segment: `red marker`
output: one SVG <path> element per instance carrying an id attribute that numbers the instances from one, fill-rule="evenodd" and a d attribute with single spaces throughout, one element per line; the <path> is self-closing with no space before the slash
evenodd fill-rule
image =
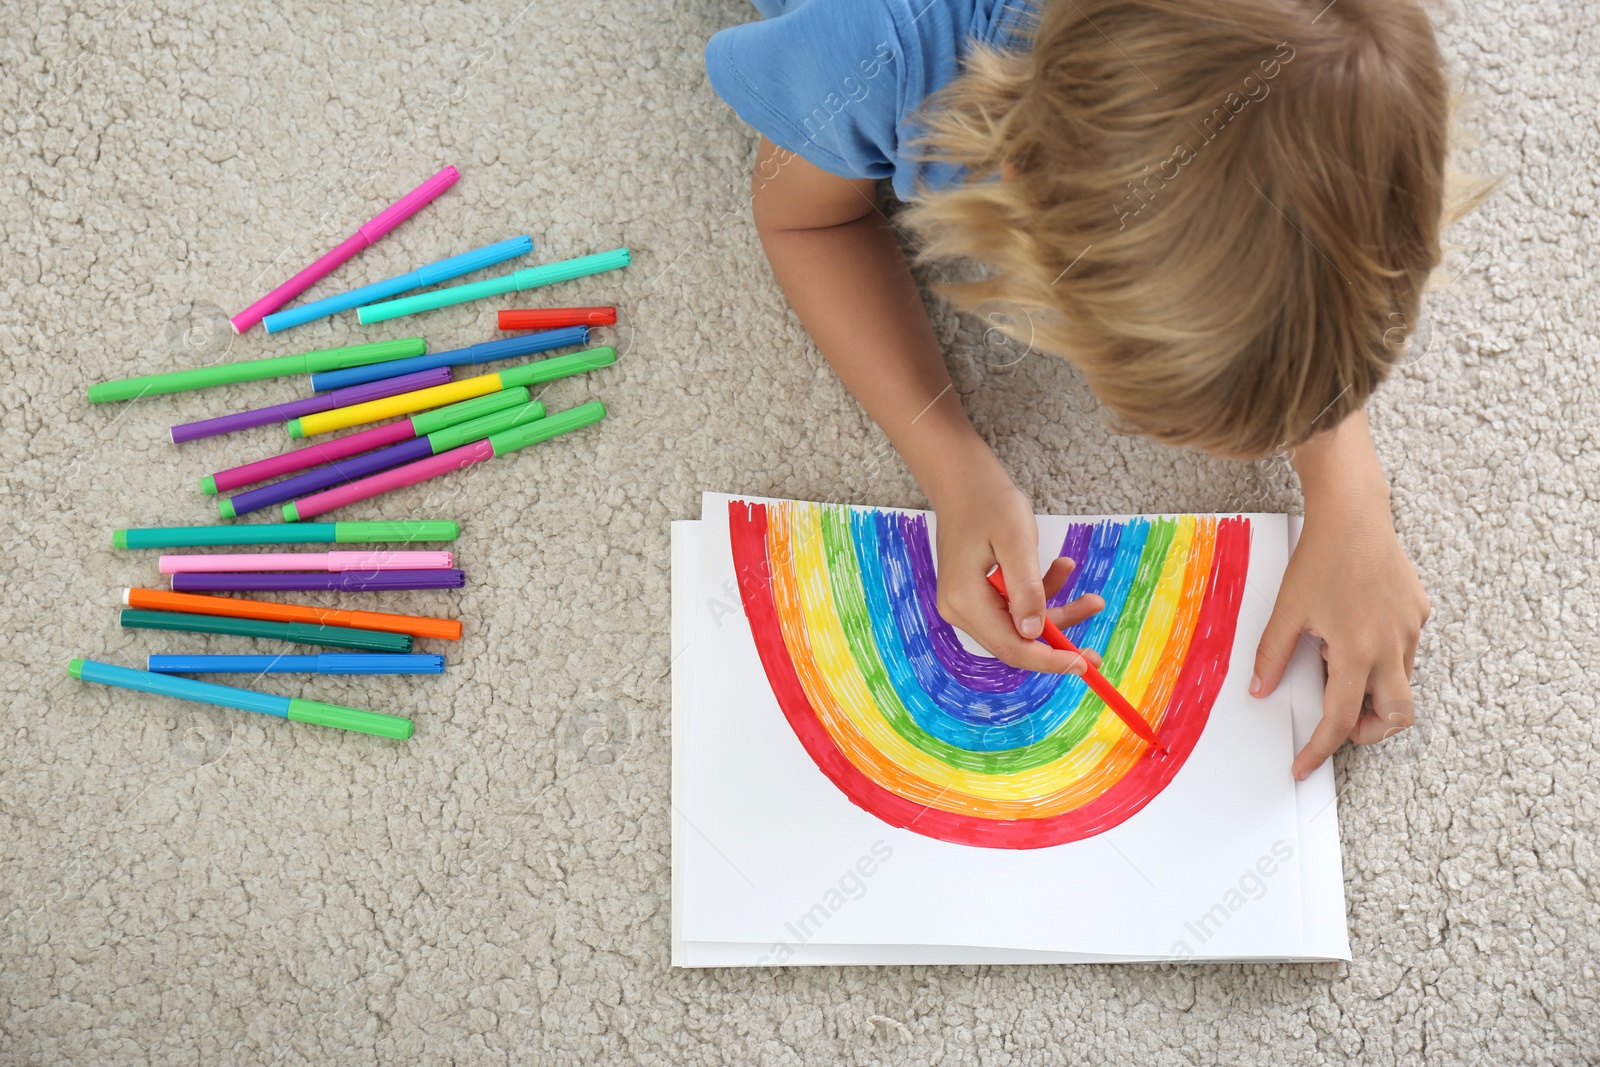
<path id="1" fill-rule="evenodd" d="M 1155 732 L 1137 709 L 1091 664 L 1085 659 L 1084 679 L 1089 688 L 1123 721 L 1132 732 L 1158 750 L 1164 752 L 1168 751 L 1157 739 Z M 1081 651 L 1068 639 L 1055 623 L 1045 616 L 1042 639 L 1052 648 L 1082 655 Z M 996 567 L 988 576 L 988 580 L 1003 597 L 1009 598 L 1000 568 Z"/>
<path id="2" fill-rule="evenodd" d="M 503 331 L 529 329 L 540 330 L 553 329 L 571 326 L 590 326 L 613 325 L 618 321 L 615 306 L 598 306 L 594 307 L 502 310 L 498 312 L 498 328 Z"/>

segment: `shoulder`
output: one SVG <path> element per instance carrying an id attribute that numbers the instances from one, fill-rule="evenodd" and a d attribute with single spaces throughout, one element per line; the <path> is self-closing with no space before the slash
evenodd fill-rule
<path id="1" fill-rule="evenodd" d="M 912 189 L 918 168 L 904 154 L 914 110 L 959 73 L 960 58 L 970 40 L 1003 45 L 996 37 L 1008 31 L 1020 0 L 807 0 L 791 2 L 780 16 L 722 30 L 707 43 L 706 64 L 712 87 L 744 120 L 774 142 L 830 172 L 847 177 L 894 178 L 897 193 L 904 196 Z"/>

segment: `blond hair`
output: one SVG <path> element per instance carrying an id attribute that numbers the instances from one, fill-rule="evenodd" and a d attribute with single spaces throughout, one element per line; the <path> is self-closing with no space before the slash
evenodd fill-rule
<path id="1" fill-rule="evenodd" d="M 1451 101 L 1429 18 L 1409 0 L 1043 0 L 1026 52 L 974 48 L 963 73 L 923 109 L 924 155 L 965 167 L 963 185 L 922 195 L 906 214 L 927 258 L 965 257 L 991 266 L 988 277 L 940 288 L 964 310 L 997 305 L 1025 315 L 1034 344 L 1069 358 L 1122 427 L 1169 443 L 1195 445 L 1219 454 L 1251 458 L 1299 442 L 1357 410 L 1387 374 L 1418 318 L 1420 292 L 1439 259 Z"/>

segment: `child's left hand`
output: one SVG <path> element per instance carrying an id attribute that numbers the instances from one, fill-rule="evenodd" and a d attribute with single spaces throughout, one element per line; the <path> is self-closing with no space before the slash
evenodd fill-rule
<path id="1" fill-rule="evenodd" d="M 1292 764 L 1296 780 L 1303 780 L 1347 739 L 1367 745 L 1411 727 L 1415 715 L 1409 680 L 1420 631 L 1430 613 L 1429 602 L 1415 569 L 1395 533 L 1386 494 L 1348 486 L 1316 496 L 1307 482 L 1306 519 L 1299 542 L 1289 562 L 1272 614 L 1259 645 L 1250 693 L 1261 697 L 1274 691 L 1303 632 L 1323 639 L 1327 673 L 1322 720 Z"/>

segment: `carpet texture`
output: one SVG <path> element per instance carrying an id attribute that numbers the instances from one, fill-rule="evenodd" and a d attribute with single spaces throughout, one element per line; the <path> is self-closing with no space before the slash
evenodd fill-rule
<path id="1" fill-rule="evenodd" d="M 2 542 L 8 555 L 0 778 L 0 1056 L 4 1064 L 718 1063 L 1093 1064 L 1575 1064 L 1600 1062 L 1600 904 L 1596 871 L 1596 536 L 1600 516 L 1596 256 L 1600 7 L 1488 0 L 1442 15 L 1442 36 L 1468 107 L 1466 170 L 1504 177 L 1491 201 L 1456 228 L 1425 338 L 1371 407 L 1400 530 L 1434 600 L 1415 675 L 1421 724 L 1398 741 L 1337 756 L 1354 963 L 1343 965 L 671 972 L 668 962 L 668 522 L 696 515 L 702 489 L 912 506 L 924 503 L 899 461 L 825 366 L 781 298 L 752 231 L 745 188 L 755 139 L 708 90 L 700 50 L 712 30 L 752 16 L 735 0 L 314 5 L 11 3 L 0 12 Z M 467 627 L 442 679 L 267 677 L 259 688 L 412 714 L 416 739 L 393 743 L 94 687 L 66 676 L 72 655 L 135 665 L 150 651 L 248 651 L 250 641 L 118 630 L 113 603 L 121 586 L 157 584 L 154 554 L 113 551 L 112 527 L 214 520 L 200 477 L 286 445 L 275 426 L 174 448 L 168 425 L 304 394 L 303 378 L 91 408 L 84 385 L 106 378 L 422 332 L 437 351 L 494 337 L 492 308 L 614 302 L 624 310 L 617 367 L 548 387 L 551 409 L 604 398 L 604 426 L 340 514 L 338 518 L 459 517 L 466 590 L 384 597 L 387 609 L 460 614 Z M 969 410 L 1042 512 L 1295 509 L 1299 498 L 1285 467 L 1223 463 L 1112 435 L 1075 374 L 940 308 L 935 321 Z M 230 337 L 222 322 L 433 171 L 455 162 L 460 185 L 312 293 L 319 296 L 521 232 L 533 234 L 541 262 L 628 245 L 630 270 L 364 330 L 346 316 L 276 337 Z"/>

